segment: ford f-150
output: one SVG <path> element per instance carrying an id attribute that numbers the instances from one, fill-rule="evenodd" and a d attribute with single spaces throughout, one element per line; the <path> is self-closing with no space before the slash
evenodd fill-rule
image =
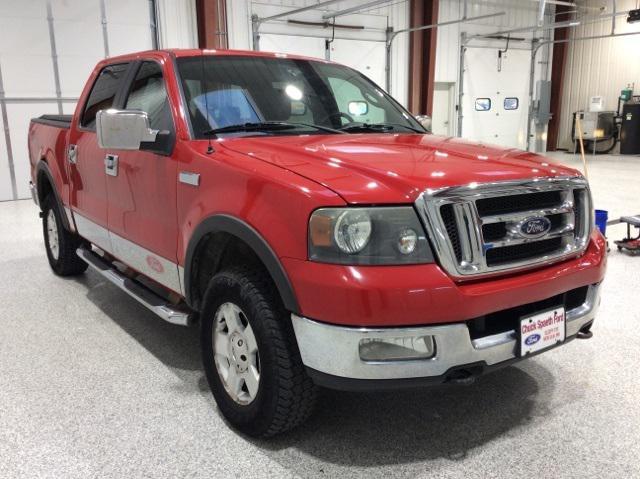
<path id="1" fill-rule="evenodd" d="M 300 424 L 312 411 L 318 386 L 350 390 L 392 388 L 449 382 L 468 383 L 481 374 L 590 334 L 606 264 L 605 240 L 594 226 L 589 184 L 581 174 L 534 153 L 432 135 L 393 98 L 357 71 L 334 63 L 290 55 L 234 51 L 170 50 L 143 52 L 101 60 L 92 73 L 72 115 L 44 115 L 31 121 L 28 139 L 33 198 L 40 207 L 47 258 L 54 272 L 64 277 L 83 273 L 88 266 L 165 320 L 179 325 L 199 324 L 204 371 L 221 413 L 236 427 L 250 435 L 271 436 Z"/>

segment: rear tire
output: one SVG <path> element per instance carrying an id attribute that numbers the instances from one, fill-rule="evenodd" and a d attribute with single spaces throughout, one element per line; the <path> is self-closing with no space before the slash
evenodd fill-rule
<path id="1" fill-rule="evenodd" d="M 290 430 L 305 421 L 312 412 L 316 397 L 316 387 L 305 371 L 300 356 L 289 315 L 282 305 L 278 294 L 269 277 L 260 271 L 247 267 L 235 267 L 214 275 L 205 293 L 201 316 L 201 338 L 203 362 L 207 380 L 220 410 L 229 423 L 248 435 L 260 437 L 268 437 Z"/>
<path id="2" fill-rule="evenodd" d="M 54 273 L 60 276 L 70 276 L 82 274 L 89 266 L 77 256 L 76 251 L 78 247 L 82 245 L 83 241 L 80 237 L 66 230 L 62 221 L 62 214 L 61 209 L 53 195 L 48 195 L 43 202 L 43 214 L 42 219 L 45 247 L 49 263 Z"/>

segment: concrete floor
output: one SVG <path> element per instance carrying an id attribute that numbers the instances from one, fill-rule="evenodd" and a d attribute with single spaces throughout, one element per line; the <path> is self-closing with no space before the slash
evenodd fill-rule
<path id="1" fill-rule="evenodd" d="M 200 363 L 197 331 L 166 324 L 92 272 L 77 279 L 63 280 L 52 275 L 46 262 L 36 208 L 30 201 L 0 203 L 0 386 L 0 478 L 36 477 L 69 478 L 102 477 L 441 477 L 452 478 L 527 477 L 623 478 L 640 477 L 640 376 L 638 372 L 640 340 L 638 297 L 640 282 L 640 258 L 611 252 L 601 311 L 591 340 L 577 342 L 485 377 L 472 386 L 448 386 L 416 391 L 377 394 L 323 393 L 317 412 L 307 424 L 288 435 L 265 442 L 241 437 L 224 423 L 208 390 Z M 599 157 L 589 162 L 596 207 L 610 210 L 613 216 L 640 212 L 640 158 Z M 609 230 L 612 240 L 622 237 L 622 227 Z M 571 155 L 557 154 L 558 161 L 575 163 Z"/>

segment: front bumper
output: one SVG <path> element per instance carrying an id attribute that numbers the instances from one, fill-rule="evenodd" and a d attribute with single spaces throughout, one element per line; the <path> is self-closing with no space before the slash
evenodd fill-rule
<path id="1" fill-rule="evenodd" d="M 280 258 L 292 285 L 299 304 L 298 314 L 320 322 L 351 327 L 384 328 L 395 327 L 423 326 L 458 322 L 550 298 L 563 291 L 601 282 L 605 274 L 606 264 L 606 241 L 596 230 L 585 253 L 579 257 L 515 275 L 507 275 L 484 280 L 459 282 L 453 281 L 436 263 L 415 265 L 387 266 L 356 266 L 329 264 L 289 258 Z"/>
<path id="2" fill-rule="evenodd" d="M 316 381 L 324 385 L 341 389 L 360 389 L 401 386 L 403 382 L 408 385 L 414 384 L 416 379 L 425 379 L 429 382 L 445 382 L 450 379 L 474 374 L 519 360 L 516 331 L 512 330 L 472 340 L 466 323 L 458 323 L 420 327 L 392 328 L 356 328 L 331 325 L 292 315 L 292 322 L 303 362 Z M 430 359 L 375 362 L 367 362 L 360 359 L 359 346 L 361 339 L 385 337 L 397 338 L 414 336 L 433 336 L 435 341 L 435 355 Z M 593 322 L 600 300 L 600 284 L 589 285 L 584 304 L 566 311 L 566 342 L 576 337 L 579 332 Z"/>

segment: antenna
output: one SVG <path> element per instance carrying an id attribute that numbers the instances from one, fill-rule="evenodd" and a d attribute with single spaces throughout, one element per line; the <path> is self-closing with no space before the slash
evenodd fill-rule
<path id="1" fill-rule="evenodd" d="M 211 129 L 210 114 L 208 103 L 208 92 L 207 88 L 205 71 L 204 58 L 204 48 L 201 52 L 201 69 L 202 83 L 204 95 L 206 113 L 207 127 Z M 208 144 L 206 152 L 207 154 L 211 154 L 215 151 L 212 145 L 211 135 L 207 135 L 208 140 Z"/>

